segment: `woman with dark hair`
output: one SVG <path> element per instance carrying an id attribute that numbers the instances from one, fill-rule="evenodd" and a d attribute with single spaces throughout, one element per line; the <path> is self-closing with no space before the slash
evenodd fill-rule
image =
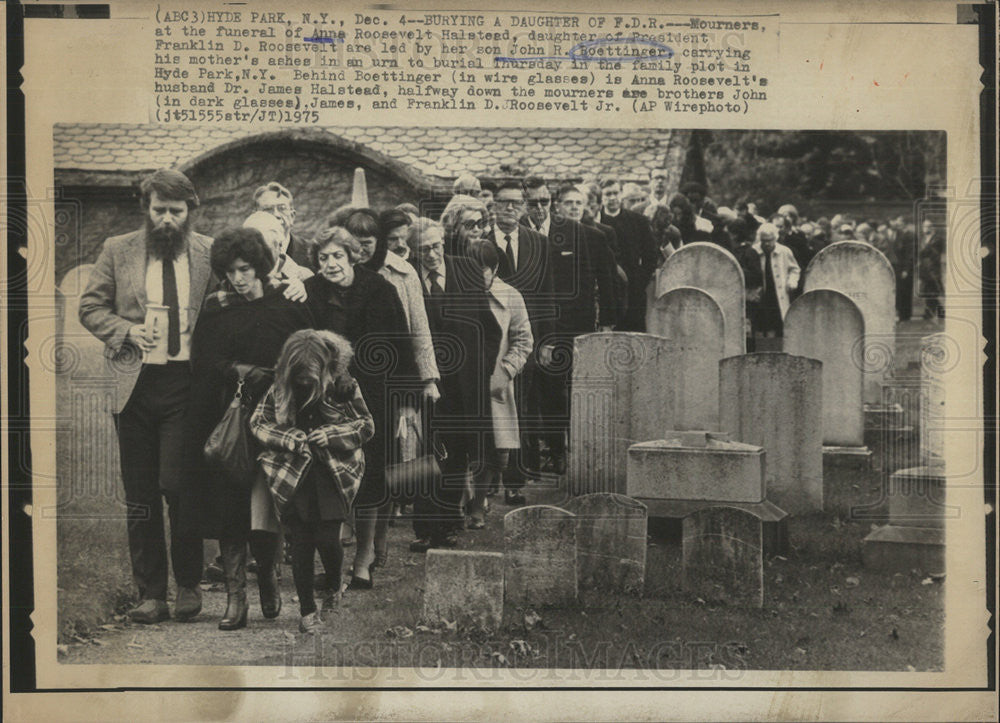
<path id="1" fill-rule="evenodd" d="M 394 208 L 382 212 L 379 216 L 379 224 L 382 234 L 385 238 L 388 252 L 394 253 L 404 260 L 409 258 L 409 248 L 407 244 L 409 229 L 415 219 L 407 212 L 398 208 Z"/>
<path id="2" fill-rule="evenodd" d="M 402 245 L 408 251 L 407 241 L 411 224 L 408 216 L 401 211 L 391 210 L 380 214 L 376 250 L 364 267 L 376 272 L 392 284 L 401 302 L 411 340 L 417 371 L 422 387 L 420 396 L 432 402 L 440 397 L 437 385 L 439 375 L 419 277 L 415 267 L 398 254 L 390 251 L 390 238 L 395 245 L 402 236 Z M 374 543 L 375 567 L 383 567 L 387 561 L 388 552 L 387 545 L 390 514 L 380 514 L 377 521 Z M 416 436 L 407 433 L 400 441 L 399 455 L 392 454 L 393 460 L 409 460 L 417 457 Z M 419 420 L 413 417 L 405 419 L 397 413 L 390 422 L 394 430 L 402 424 L 407 429 L 419 429 Z M 408 409 L 415 409 L 421 406 L 411 393 L 399 406 Z M 346 228 L 350 231 L 351 217 Z"/>
<path id="3" fill-rule="evenodd" d="M 469 529 L 482 529 L 485 525 L 487 495 L 491 487 L 498 486 L 511 450 L 521 447 L 513 380 L 521 373 L 534 345 L 528 314 L 521 293 L 497 277 L 499 258 L 496 246 L 490 241 L 480 240 L 468 245 L 467 256 L 469 264 L 481 273 L 490 311 L 500 331 L 500 338 L 495 359 L 487 359 L 489 373 L 489 406 L 492 424 L 488 426 L 481 444 L 476 447 L 481 451 L 473 481 L 473 497 L 468 506 Z"/>
<path id="4" fill-rule="evenodd" d="M 248 607 L 246 593 L 246 560 L 248 540 L 258 567 L 258 582 L 262 614 L 267 618 L 277 617 L 281 607 L 276 571 L 279 542 L 279 529 L 270 496 L 262 478 L 237 479 L 205 460 L 202 449 L 237 390 L 252 403 L 258 401 L 271 382 L 272 370 L 287 336 L 297 330 L 314 326 L 308 306 L 285 298 L 301 291 L 301 282 L 274 287 L 268 278 L 275 261 L 260 232 L 252 228 L 233 228 L 224 231 L 214 240 L 210 260 L 213 271 L 221 281 L 219 291 L 207 296 L 192 338 L 192 384 L 187 423 L 190 472 L 187 476 L 191 501 L 203 538 L 218 540 L 225 574 L 228 598 L 227 609 L 218 627 L 226 631 L 246 626 Z"/>
<path id="5" fill-rule="evenodd" d="M 388 518 L 390 504 L 385 482 L 385 465 L 395 443 L 394 420 L 389 408 L 393 388 L 417 387 L 421 380 L 414 354 L 406 313 L 393 285 L 359 261 L 365 258 L 371 260 L 376 254 L 365 254 L 358 240 L 344 227 L 331 227 L 321 233 L 312 248 L 313 262 L 318 274 L 305 282 L 310 308 L 317 328 L 329 330 L 344 336 L 353 345 L 355 352 L 350 371 L 358 381 L 361 391 L 374 420 L 375 430 L 373 438 L 365 444 L 366 468 L 355 504 L 357 546 L 352 579 L 348 587 L 355 589 L 369 589 L 373 586 L 371 572 L 375 559 L 374 545 L 376 522 L 381 514 Z"/>

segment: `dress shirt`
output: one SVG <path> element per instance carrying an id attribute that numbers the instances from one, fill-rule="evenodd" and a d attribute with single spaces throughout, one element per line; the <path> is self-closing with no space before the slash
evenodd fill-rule
<path id="1" fill-rule="evenodd" d="M 189 323 L 190 274 L 188 253 L 181 254 L 173 261 L 177 285 L 178 303 L 178 315 L 180 323 L 180 348 L 177 354 L 168 356 L 168 361 L 186 361 L 190 359 L 190 353 L 191 331 Z M 147 301 L 150 304 L 163 305 L 163 274 L 162 259 L 148 257 L 145 281 Z"/>

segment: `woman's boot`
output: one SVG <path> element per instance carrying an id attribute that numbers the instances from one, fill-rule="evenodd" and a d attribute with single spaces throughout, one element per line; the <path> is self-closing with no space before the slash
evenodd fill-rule
<path id="1" fill-rule="evenodd" d="M 250 547 L 258 568 L 257 577 L 262 615 L 266 618 L 272 619 L 278 616 L 282 605 L 277 574 L 277 558 L 279 543 L 279 536 L 273 533 L 258 531 L 253 531 L 250 537 Z"/>
<path id="2" fill-rule="evenodd" d="M 220 550 L 226 577 L 227 599 L 227 608 L 223 617 L 217 626 L 221 630 L 236 630 L 246 626 L 248 610 L 246 591 L 246 570 L 247 544 L 245 539 L 226 539 L 220 541 Z"/>

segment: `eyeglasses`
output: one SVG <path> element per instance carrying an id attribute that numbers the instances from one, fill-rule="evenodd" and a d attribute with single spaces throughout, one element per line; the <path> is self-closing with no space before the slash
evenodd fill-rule
<path id="1" fill-rule="evenodd" d="M 484 229 L 488 227 L 489 223 L 486 218 L 482 218 L 478 220 L 471 219 L 461 222 L 461 226 L 467 231 L 471 231 L 477 228 Z"/>
<path id="2" fill-rule="evenodd" d="M 418 252 L 423 255 L 428 255 L 432 252 L 438 252 L 444 249 L 444 244 L 441 242 L 437 242 L 435 243 L 426 245 L 419 247 Z"/>
<path id="3" fill-rule="evenodd" d="M 506 206 L 515 207 L 519 206 L 523 203 L 523 199 L 504 199 L 494 198 L 494 204 L 500 206 Z"/>
<path id="4" fill-rule="evenodd" d="M 551 199 L 549 198 L 541 198 L 539 199 L 530 199 L 526 201 L 527 205 L 530 207 L 545 207 L 549 206 Z"/>

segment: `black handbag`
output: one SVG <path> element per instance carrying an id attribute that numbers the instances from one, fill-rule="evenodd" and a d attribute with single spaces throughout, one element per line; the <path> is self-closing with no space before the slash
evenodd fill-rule
<path id="1" fill-rule="evenodd" d="M 244 396 L 243 392 L 245 381 L 241 374 L 233 398 L 223 416 L 207 439 L 204 448 L 204 455 L 207 461 L 225 470 L 237 481 L 245 481 L 248 487 L 252 484 L 252 475 L 256 463 L 254 449 L 249 430 L 249 420 L 253 411 L 252 406 Z"/>
<path id="2" fill-rule="evenodd" d="M 441 474 L 438 458 L 442 460 L 447 458 L 447 452 L 442 446 L 440 455 L 432 451 L 408 461 L 387 465 L 385 471 L 385 476 L 388 492 L 391 499 L 402 502 L 412 501 L 418 497 L 429 497 L 432 490 L 438 487 Z M 415 429 L 419 440 L 422 436 L 419 431 Z"/>

